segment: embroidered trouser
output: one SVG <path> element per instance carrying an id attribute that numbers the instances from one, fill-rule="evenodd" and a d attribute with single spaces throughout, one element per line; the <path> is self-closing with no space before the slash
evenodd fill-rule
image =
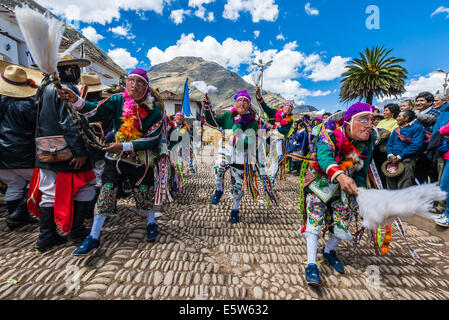
<path id="1" fill-rule="evenodd" d="M 226 150 L 224 147 L 220 147 L 222 148 L 219 148 L 218 154 L 216 158 L 214 169 L 214 179 L 218 190 L 223 190 L 224 179 L 226 171 L 229 169 L 229 158 L 226 154 Z"/>
<path id="2" fill-rule="evenodd" d="M 308 193 L 306 199 L 306 210 L 307 216 L 305 236 L 309 234 L 319 236 L 325 224 L 329 225 L 329 232 L 339 239 L 348 241 L 352 240 L 352 236 L 349 230 L 349 225 L 354 215 L 350 208 L 342 202 L 339 198 L 332 201 L 327 205 L 322 201 L 313 193 Z"/>
<path id="3" fill-rule="evenodd" d="M 238 201 L 238 202 L 242 199 L 243 195 L 244 172 L 244 170 L 243 165 L 231 165 L 230 169 L 231 177 L 231 194 L 234 201 Z"/>
<path id="4" fill-rule="evenodd" d="M 149 168 L 140 185 L 136 187 L 136 183 L 145 175 L 145 166 L 136 167 L 130 164 L 120 162 L 118 167 L 120 172 L 116 169 L 116 161 L 105 159 L 105 168 L 102 177 L 102 182 L 103 184 L 95 208 L 95 215 L 102 215 L 111 216 L 115 215 L 115 208 L 118 188 L 122 185 L 125 178 L 128 178 L 132 188 L 132 193 L 135 200 L 137 212 L 146 213 L 152 210 L 154 185 L 154 176 L 152 168 Z"/>

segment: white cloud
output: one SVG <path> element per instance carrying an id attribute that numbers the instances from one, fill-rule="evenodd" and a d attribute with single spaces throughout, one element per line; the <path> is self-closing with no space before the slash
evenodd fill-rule
<path id="1" fill-rule="evenodd" d="M 292 51 L 297 49 L 298 46 L 297 41 L 293 41 L 293 42 L 288 43 L 284 45 L 283 49 L 286 50 L 292 50 Z"/>
<path id="2" fill-rule="evenodd" d="M 191 56 L 200 57 L 206 60 L 213 61 L 227 68 L 237 71 L 243 66 L 248 66 L 248 72 L 252 71 L 250 66 L 253 61 L 261 59 L 265 61 L 273 60 L 272 65 L 265 70 L 264 77 L 264 89 L 277 93 L 289 100 L 293 100 L 299 103 L 303 102 L 304 98 L 308 96 L 325 96 L 331 94 L 331 91 L 311 90 L 302 87 L 301 83 L 297 79 L 303 76 L 304 72 L 312 74 L 321 68 L 334 69 L 322 63 L 320 56 L 315 54 L 308 55 L 302 52 L 297 51 L 298 45 L 296 41 L 285 44 L 282 50 L 271 49 L 265 51 L 261 51 L 250 41 L 240 41 L 230 38 L 226 39 L 221 43 L 211 36 L 207 36 L 202 40 L 195 40 L 194 34 L 183 34 L 176 44 L 167 48 L 164 50 L 154 47 L 148 51 L 147 56 L 153 66 L 157 64 L 170 61 L 176 57 L 185 56 Z M 252 84 L 251 75 L 249 74 L 243 77 L 246 81 Z M 333 66 L 337 65 L 338 59 L 334 59 L 329 65 Z M 319 65 L 320 61 L 323 65 Z"/>
<path id="3" fill-rule="evenodd" d="M 189 0 L 188 6 L 192 8 L 197 8 L 197 9 L 194 13 L 194 15 L 201 19 L 205 21 L 211 22 L 215 20 L 215 17 L 213 12 L 208 12 L 206 15 L 206 9 L 203 5 L 215 2 L 215 0 Z"/>
<path id="4" fill-rule="evenodd" d="M 138 63 L 137 59 L 131 56 L 131 55 L 126 49 L 122 48 L 115 48 L 117 49 L 109 50 L 108 53 L 107 53 L 111 59 L 121 67 L 124 69 L 131 69 L 135 68 Z"/>
<path id="5" fill-rule="evenodd" d="M 78 0 L 75 5 L 73 0 L 36 0 L 39 4 L 47 8 L 51 9 L 54 14 L 61 16 L 65 19 L 72 20 L 76 20 L 88 23 L 92 23 L 96 22 L 104 25 L 113 21 L 113 19 L 120 19 L 120 10 L 132 10 L 137 12 L 146 11 L 153 11 L 162 15 L 165 5 L 169 4 L 174 0 L 94 0 Z"/>
<path id="6" fill-rule="evenodd" d="M 311 5 L 309 1 L 305 6 L 305 10 L 308 15 L 317 15 L 315 16 L 319 15 L 319 10 L 311 7 Z"/>
<path id="7" fill-rule="evenodd" d="M 418 94 L 424 91 L 428 91 L 434 94 L 439 90 L 442 94 L 443 88 L 443 84 L 446 76 L 442 73 L 437 72 L 433 72 L 425 76 L 421 76 L 410 80 L 408 84 L 407 83 L 405 87 L 406 91 L 403 95 L 403 97 L 407 97 L 412 98 L 416 97 Z"/>
<path id="8" fill-rule="evenodd" d="M 285 41 L 287 39 L 285 37 L 282 33 L 280 34 L 276 37 L 276 41 L 277 40 Z"/>
<path id="9" fill-rule="evenodd" d="M 131 28 L 131 26 L 128 22 L 126 26 L 118 26 L 113 28 L 109 28 L 108 31 L 112 32 L 117 35 L 120 36 L 125 37 L 129 40 L 134 39 L 136 36 L 130 32 Z"/>
<path id="10" fill-rule="evenodd" d="M 279 94 L 288 100 L 292 100 L 299 104 L 303 104 L 303 99 L 308 96 L 316 97 L 319 96 L 326 96 L 332 93 L 329 91 L 312 91 L 302 87 L 301 83 L 296 79 L 300 77 L 299 69 L 304 66 L 308 58 L 304 53 L 294 50 L 298 47 L 296 42 L 292 42 L 285 45 L 282 51 L 273 50 L 269 50 L 262 52 L 256 52 L 256 60 L 262 59 L 264 61 L 273 60 L 272 66 L 268 67 L 264 74 L 264 88 L 275 93 Z M 247 82 L 252 83 L 250 74 L 243 77 Z"/>
<path id="11" fill-rule="evenodd" d="M 103 37 L 102 35 L 97 33 L 96 29 L 91 26 L 84 28 L 81 31 L 82 33 L 87 39 L 96 44 L 100 40 L 104 39 L 104 35 Z"/>
<path id="12" fill-rule="evenodd" d="M 199 18 L 205 21 L 211 22 L 215 20 L 215 17 L 213 12 L 209 12 L 206 16 L 206 9 L 202 6 L 200 6 L 195 12 L 194 14 Z"/>
<path id="13" fill-rule="evenodd" d="M 433 16 L 441 13 L 445 13 L 447 14 L 446 19 L 448 19 L 449 17 L 449 8 L 446 8 L 442 6 L 441 6 L 435 10 L 431 15 L 432 18 Z"/>
<path id="14" fill-rule="evenodd" d="M 223 18 L 235 21 L 240 17 L 240 12 L 249 12 L 252 17 L 252 21 L 255 23 L 259 22 L 262 20 L 269 21 L 273 22 L 277 20 L 279 14 L 278 5 L 276 5 L 274 0 L 228 0 L 224 7 Z"/>
<path id="15" fill-rule="evenodd" d="M 170 19 L 177 25 L 181 24 L 184 20 L 184 16 L 188 16 L 191 15 L 191 10 L 177 9 L 179 10 L 175 10 L 171 11 Z"/>
<path id="16" fill-rule="evenodd" d="M 312 73 L 307 77 L 315 82 L 320 81 L 330 81 L 339 78 L 346 70 L 347 63 L 352 59 L 350 58 L 344 58 L 340 56 L 336 56 L 331 59 L 330 63 L 326 65 L 321 59 L 315 61 L 309 65 L 308 69 L 312 70 Z"/>
<path id="17" fill-rule="evenodd" d="M 254 38 L 257 39 L 260 35 L 260 31 L 258 30 L 256 30 L 252 33 L 254 34 Z"/>
<path id="18" fill-rule="evenodd" d="M 201 57 L 207 60 L 215 62 L 225 67 L 237 70 L 241 64 L 250 64 L 252 60 L 253 46 L 252 42 L 248 41 L 240 41 L 229 38 L 220 43 L 214 38 L 210 36 L 205 37 L 203 40 L 195 40 L 195 37 L 192 33 L 187 35 L 182 34 L 180 38 L 175 45 L 168 47 L 164 52 L 155 46 L 148 51 L 147 56 L 153 66 L 165 62 L 169 61 L 176 57 L 183 56 L 188 56 Z"/>

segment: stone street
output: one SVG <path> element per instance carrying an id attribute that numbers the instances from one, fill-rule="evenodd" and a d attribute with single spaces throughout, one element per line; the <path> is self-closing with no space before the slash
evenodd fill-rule
<path id="1" fill-rule="evenodd" d="M 146 218 L 138 215 L 131 199 L 119 201 L 119 216 L 107 220 L 101 236 L 101 249 L 92 257 L 75 257 L 70 254 L 76 247 L 72 244 L 66 244 L 42 255 L 33 247 L 38 235 L 38 226 L 27 226 L 11 233 L 5 223 L 7 214 L 4 208 L 0 215 L 0 299 L 155 299 L 238 300 L 264 299 L 281 300 L 303 299 L 396 300 L 449 299 L 449 243 L 415 225 L 403 223 L 411 246 L 422 258 L 415 261 L 411 256 L 403 239 L 394 227 L 389 255 L 376 257 L 371 239 L 365 233 L 360 245 L 355 247 L 352 243 L 342 243 L 338 248 L 339 256 L 345 266 L 346 274 L 340 275 L 323 262 L 318 265 L 323 283 L 320 289 L 314 289 L 305 284 L 306 251 L 305 240 L 296 233 L 300 226 L 299 209 L 299 183 L 297 177 L 288 174 L 286 182 L 277 182 L 277 191 L 280 198 L 280 206 L 264 210 L 262 200 L 253 201 L 247 191 L 240 209 L 241 223 L 231 227 L 228 221 L 232 202 L 227 193 L 229 189 L 229 172 L 226 176 L 226 192 L 218 206 L 212 206 L 209 201 L 214 191 L 211 165 L 199 163 L 199 173 L 185 175 L 186 187 L 183 193 L 174 195 L 174 202 L 165 206 L 163 215 L 158 221 L 161 235 L 155 243 L 146 243 Z M 319 252 L 326 241 L 321 238 Z M 317 259 L 322 259 L 320 252 Z"/>

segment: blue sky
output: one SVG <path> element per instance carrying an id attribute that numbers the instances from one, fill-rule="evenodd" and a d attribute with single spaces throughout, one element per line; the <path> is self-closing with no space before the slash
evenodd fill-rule
<path id="1" fill-rule="evenodd" d="M 439 68 L 449 71 L 449 1 L 323 0 L 298 1 L 281 0 L 115 0 L 112 5 L 110 0 L 78 0 L 75 6 L 70 0 L 37 0 L 43 5 L 52 9 L 54 13 L 72 23 L 123 67 L 128 70 L 136 66 L 148 69 L 155 64 L 167 61 L 178 55 L 192 55 L 215 61 L 250 80 L 250 62 L 259 57 L 276 60 L 267 72 L 264 87 L 298 103 L 312 104 L 319 109 L 333 111 L 346 107 L 339 103 L 340 75 L 347 63 L 365 48 L 380 45 L 394 49 L 392 55 L 406 60 L 403 66 L 410 72 L 406 84 L 407 92 L 404 96 L 414 97 L 418 92 L 426 89 L 433 92 L 440 89 L 445 76 L 432 72 Z M 380 15 L 380 29 L 367 29 L 366 21 L 370 15 L 365 12 L 369 5 L 377 5 Z"/>

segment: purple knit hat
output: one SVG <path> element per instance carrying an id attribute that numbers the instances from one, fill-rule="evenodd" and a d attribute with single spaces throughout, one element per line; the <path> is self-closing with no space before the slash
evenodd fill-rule
<path id="1" fill-rule="evenodd" d="M 149 95 L 150 89 L 149 84 L 149 80 L 147 74 L 148 73 L 144 70 L 139 68 L 137 68 L 130 72 L 128 76 L 134 75 L 145 81 L 146 81 L 147 87 L 147 89 L 143 98 L 145 98 Z"/>
<path id="2" fill-rule="evenodd" d="M 148 76 L 147 77 L 147 72 L 145 70 L 138 68 L 135 69 L 129 73 L 129 77 L 131 75 L 136 75 L 144 79 L 147 83 L 148 85 L 149 81 Z"/>
<path id="3" fill-rule="evenodd" d="M 251 103 L 251 97 L 248 92 L 244 90 L 245 91 L 239 91 L 235 97 L 233 98 L 236 100 L 241 97 L 245 97 L 249 99 Z"/>
<path id="4" fill-rule="evenodd" d="M 365 103 L 359 102 L 357 102 L 348 109 L 344 117 L 344 122 L 345 124 L 350 122 L 350 121 L 354 115 L 364 112 L 370 112 L 374 113 L 374 111 L 375 107 Z"/>

